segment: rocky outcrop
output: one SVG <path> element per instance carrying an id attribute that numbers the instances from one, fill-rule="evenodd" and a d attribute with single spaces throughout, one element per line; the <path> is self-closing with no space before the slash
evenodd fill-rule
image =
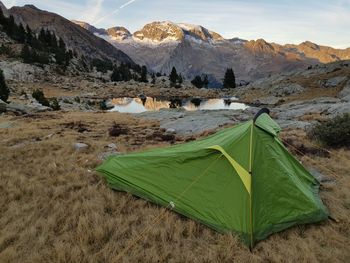
<path id="1" fill-rule="evenodd" d="M 128 38 L 132 35 L 129 30 L 128 30 L 124 27 L 113 27 L 106 30 L 106 34 L 114 38 L 115 39 L 120 40 L 124 40 Z"/>
<path id="2" fill-rule="evenodd" d="M 184 39 L 184 33 L 181 29 L 180 27 L 173 23 L 169 22 L 152 22 L 154 23 L 147 24 L 140 30 L 135 32 L 133 35 L 136 39 L 141 40 L 150 40 L 156 42 L 162 42 L 166 40 L 171 41 L 179 41 L 183 39 Z"/>
<path id="3" fill-rule="evenodd" d="M 146 112 L 138 114 L 135 114 L 135 116 L 154 120 L 159 120 L 161 128 L 171 131 L 176 131 L 176 134 L 183 135 L 191 135 L 200 133 L 209 130 L 217 129 L 219 127 L 228 124 L 233 124 L 242 122 L 251 119 L 258 110 L 258 108 L 251 107 L 244 110 L 218 110 L 186 111 L 182 109 L 174 110 L 161 110 L 157 112 Z"/>
<path id="4" fill-rule="evenodd" d="M 349 78 L 345 76 L 338 76 L 336 77 L 335 77 L 328 79 L 324 81 L 320 81 L 321 86 L 327 88 L 331 88 L 336 87 L 347 80 Z"/>
<path id="5" fill-rule="evenodd" d="M 48 72 L 43 69 L 34 65 L 28 64 L 23 63 L 19 61 L 0 61 L 0 67 L 3 71 L 5 79 L 9 80 L 25 82 L 33 82 L 38 78 L 42 78 Z"/>
<path id="6" fill-rule="evenodd" d="M 296 101 L 289 103 L 287 103 L 275 108 L 274 109 L 277 118 L 283 120 L 290 120 L 297 119 L 305 115 L 316 114 L 332 117 L 345 113 L 350 112 L 350 102 L 345 102 L 339 99 L 335 98 L 321 97 L 313 100 Z"/>

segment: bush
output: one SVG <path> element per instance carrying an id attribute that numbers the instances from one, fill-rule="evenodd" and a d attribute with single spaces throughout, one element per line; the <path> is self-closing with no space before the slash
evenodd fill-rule
<path id="1" fill-rule="evenodd" d="M 50 104 L 46 97 L 44 95 L 43 91 L 38 89 L 37 89 L 33 91 L 32 96 L 35 99 L 41 104 L 44 106 L 50 107 Z"/>
<path id="2" fill-rule="evenodd" d="M 124 135 L 128 134 L 128 129 L 125 127 L 120 126 L 122 125 L 117 124 L 114 122 L 112 126 L 109 130 L 109 135 L 113 137 L 117 137 L 121 135 Z"/>
<path id="3" fill-rule="evenodd" d="M 339 147 L 350 146 L 350 113 L 345 113 L 345 114 L 337 116 L 324 122 L 315 125 L 308 131 L 308 135 L 311 139 L 315 140 L 324 145 L 332 147 Z"/>
<path id="4" fill-rule="evenodd" d="M 61 108 L 57 99 L 58 98 L 53 98 L 51 101 L 50 107 L 55 111 L 59 111 Z"/>

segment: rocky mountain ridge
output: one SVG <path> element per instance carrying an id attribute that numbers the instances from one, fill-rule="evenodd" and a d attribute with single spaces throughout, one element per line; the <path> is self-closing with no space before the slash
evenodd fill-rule
<path id="1" fill-rule="evenodd" d="M 309 41 L 304 42 L 298 45 L 293 44 L 281 45 L 274 43 L 269 43 L 263 39 L 249 41 L 237 38 L 225 39 L 217 33 L 198 25 L 193 25 L 182 23 L 175 23 L 168 21 L 147 23 L 143 28 L 131 34 L 125 27 L 118 27 L 108 30 L 92 28 L 87 23 L 79 22 L 85 28 L 108 41 L 131 57 L 136 63 L 145 65 L 154 71 L 160 71 L 168 74 L 174 65 L 181 74 L 190 79 L 199 74 L 208 74 L 211 81 L 212 86 L 219 86 L 226 69 L 232 67 L 235 71 L 238 82 L 246 83 L 273 74 L 301 68 L 306 68 L 312 65 L 350 59 L 350 49 L 336 49 L 315 44 Z"/>

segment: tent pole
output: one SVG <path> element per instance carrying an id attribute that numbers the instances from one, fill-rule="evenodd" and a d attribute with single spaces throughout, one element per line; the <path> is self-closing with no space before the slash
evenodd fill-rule
<path id="1" fill-rule="evenodd" d="M 250 188 L 251 186 L 250 193 L 250 231 L 250 249 L 252 252 L 253 246 L 253 233 L 252 216 L 252 151 L 253 135 L 253 131 L 254 121 L 252 121 L 250 132 L 250 142 L 249 159 L 249 173 L 251 177 L 251 183 Z"/>

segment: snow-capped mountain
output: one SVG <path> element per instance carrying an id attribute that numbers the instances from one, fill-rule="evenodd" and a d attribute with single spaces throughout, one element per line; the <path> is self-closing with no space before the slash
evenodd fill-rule
<path id="1" fill-rule="evenodd" d="M 183 23 L 174 23 L 169 21 L 155 22 L 147 24 L 141 29 L 131 34 L 125 27 L 116 27 L 108 29 L 97 29 L 81 21 L 78 24 L 98 36 L 103 38 L 127 54 L 137 63 L 143 65 L 156 72 L 169 73 L 174 65 L 183 76 L 190 79 L 199 74 L 208 74 L 212 86 L 218 86 L 222 79 L 226 68 L 234 68 L 238 82 L 247 82 L 273 74 L 298 68 L 304 68 L 317 63 L 326 63 L 350 58 L 350 48 L 344 50 L 321 46 L 310 42 L 305 42 L 298 45 L 281 45 L 273 43 L 269 43 L 262 39 L 248 41 L 239 38 L 225 39 L 219 34 L 202 26 Z"/>

